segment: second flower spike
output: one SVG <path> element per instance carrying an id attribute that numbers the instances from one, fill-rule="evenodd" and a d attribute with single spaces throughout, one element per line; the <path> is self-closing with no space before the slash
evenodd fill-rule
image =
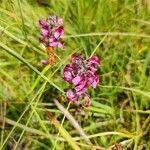
<path id="1" fill-rule="evenodd" d="M 47 47 L 49 46 L 52 47 L 56 47 L 63 48 L 63 46 L 64 42 L 60 40 L 60 38 L 64 33 L 64 26 L 63 19 L 58 16 L 48 16 L 46 20 L 42 18 L 39 21 L 39 26 L 41 30 L 41 36 L 39 40 L 39 41 Z"/>
<path id="2" fill-rule="evenodd" d="M 50 64 L 51 65 L 55 64 L 57 60 L 57 56 L 55 52 L 54 48 L 57 47 L 62 49 L 64 45 L 64 42 L 60 39 L 61 37 L 64 33 L 64 26 L 63 19 L 58 16 L 48 16 L 46 20 L 42 18 L 39 21 L 39 25 L 41 32 L 41 38 L 40 36 L 39 40 L 46 48 L 48 55 L 48 59 L 46 60 L 41 60 L 41 63 L 44 65 Z"/>

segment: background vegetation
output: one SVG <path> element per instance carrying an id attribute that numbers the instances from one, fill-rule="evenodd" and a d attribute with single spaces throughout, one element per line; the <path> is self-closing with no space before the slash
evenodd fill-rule
<path id="1" fill-rule="evenodd" d="M 0 98 L 0 149 L 34 150 L 53 149 L 61 150 L 80 149 L 84 150 L 93 149 L 118 149 L 148 150 L 150 149 L 150 70 L 150 19 L 149 1 L 135 0 L 0 0 Z M 63 81 L 61 76 L 63 67 L 70 61 L 70 55 L 75 52 L 84 52 L 88 58 L 92 53 L 98 55 L 101 59 L 101 66 L 99 70 L 100 80 L 100 86 L 94 91 L 93 89 L 89 90 L 91 97 L 92 105 L 88 108 L 81 108 L 80 106 L 68 105 L 68 103 L 63 95 L 63 90 L 68 87 L 67 83 Z M 38 26 L 38 21 L 41 17 L 45 18 L 50 14 L 59 15 L 64 19 L 65 25 L 65 37 L 64 35 L 65 46 L 64 50 L 56 49 L 59 59 L 54 66 L 43 66 L 39 63 L 41 59 L 48 57 L 44 49 L 38 41 L 40 34 Z M 69 119 L 64 117 L 64 112 L 58 108 L 52 99 L 56 96 L 62 97 L 59 105 L 67 109 L 81 128 L 76 130 Z M 92 146 L 79 134 L 79 130 L 84 131 L 92 144 Z"/>

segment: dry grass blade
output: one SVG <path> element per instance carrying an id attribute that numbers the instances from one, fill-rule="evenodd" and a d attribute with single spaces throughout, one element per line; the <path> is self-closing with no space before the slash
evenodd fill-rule
<path id="1" fill-rule="evenodd" d="M 91 141 L 89 139 L 86 134 L 82 129 L 78 123 L 70 113 L 57 101 L 59 100 L 54 99 L 54 102 L 58 108 L 66 117 L 70 122 L 72 125 L 78 132 L 83 138 L 86 142 L 87 144 L 92 145 Z"/>
<path id="2" fill-rule="evenodd" d="M 14 126 L 15 125 L 20 128 L 25 130 L 27 132 L 37 135 L 44 136 L 46 138 L 54 138 L 55 140 L 55 137 L 51 135 L 38 130 L 33 128 L 28 127 L 20 123 L 16 123 L 16 122 L 8 118 L 3 118 L 5 117 L 0 116 L 0 123 L 3 123 L 5 120 L 5 123 L 9 124 Z M 62 138 L 58 138 L 62 140 L 64 139 Z"/>

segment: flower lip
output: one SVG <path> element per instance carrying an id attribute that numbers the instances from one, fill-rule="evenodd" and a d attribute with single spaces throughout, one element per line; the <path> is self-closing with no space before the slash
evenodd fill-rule
<path id="1" fill-rule="evenodd" d="M 49 36 L 49 31 L 43 28 L 41 30 L 41 35 L 47 37 Z"/>
<path id="2" fill-rule="evenodd" d="M 94 79 L 92 85 L 93 88 L 95 89 L 97 86 L 99 82 L 99 78 L 97 74 L 95 74 Z"/>
<path id="3" fill-rule="evenodd" d="M 89 63 L 93 64 L 100 65 L 100 61 L 98 57 L 97 56 L 93 56 L 89 58 Z"/>
<path id="4" fill-rule="evenodd" d="M 71 83 L 73 78 L 72 74 L 70 73 L 72 72 L 66 71 L 65 71 L 63 75 L 63 79 Z"/>
<path id="5" fill-rule="evenodd" d="M 86 81 L 82 81 L 81 83 L 80 81 L 80 85 L 79 83 L 76 87 L 75 85 L 75 90 L 77 94 L 77 95 L 81 95 L 85 93 L 87 91 L 88 87 L 88 86 Z"/>
<path id="6" fill-rule="evenodd" d="M 76 86 L 76 85 L 80 84 L 80 81 L 81 83 L 84 79 L 84 76 L 82 75 L 80 76 L 76 76 L 76 77 L 72 79 L 72 83 Z"/>
<path id="7" fill-rule="evenodd" d="M 46 21 L 42 18 L 39 20 L 39 25 L 42 29 L 43 28 L 47 25 Z"/>
<path id="8" fill-rule="evenodd" d="M 64 28 L 62 26 L 58 28 L 54 31 L 54 37 L 57 39 L 62 35 L 64 34 Z"/>
<path id="9" fill-rule="evenodd" d="M 68 100 L 72 102 L 77 101 L 78 97 L 74 91 L 70 89 L 70 90 L 67 91 L 66 94 Z"/>
<path id="10" fill-rule="evenodd" d="M 65 42 L 61 41 L 59 42 L 58 43 L 58 47 L 62 49 L 64 48 L 64 43 Z"/>

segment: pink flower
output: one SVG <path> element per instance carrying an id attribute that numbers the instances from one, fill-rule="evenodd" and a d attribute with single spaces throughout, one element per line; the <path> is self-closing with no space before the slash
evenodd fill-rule
<path id="1" fill-rule="evenodd" d="M 64 69 L 63 78 L 65 80 L 69 82 L 70 83 L 72 83 L 73 76 L 72 72 L 73 74 L 73 66 L 71 65 L 66 65 Z"/>
<path id="2" fill-rule="evenodd" d="M 42 28 L 41 31 L 41 35 L 45 37 L 48 37 L 49 35 L 49 31 L 46 29 Z"/>
<path id="3" fill-rule="evenodd" d="M 48 16 L 46 20 L 43 19 L 43 18 L 39 20 L 39 26 L 41 30 L 41 36 L 39 40 L 40 42 L 46 46 L 56 47 L 63 48 L 64 42 L 61 41 L 60 38 L 64 33 L 64 26 L 62 18 L 61 18 L 57 16 Z"/>
<path id="4" fill-rule="evenodd" d="M 98 57 L 97 56 L 93 56 L 89 58 L 88 61 L 92 64 L 100 65 L 100 61 Z"/>
<path id="5" fill-rule="evenodd" d="M 72 79 L 72 83 L 76 86 L 77 85 L 82 81 L 84 80 L 84 75 L 80 75 L 82 76 L 76 76 L 76 77 Z"/>
<path id="6" fill-rule="evenodd" d="M 47 26 L 47 25 L 46 21 L 42 18 L 39 20 L 39 24 L 40 28 L 43 28 Z"/>
<path id="7" fill-rule="evenodd" d="M 55 38 L 50 38 L 49 41 L 49 46 L 52 47 L 56 47 L 58 44 L 58 40 Z"/>
<path id="8" fill-rule="evenodd" d="M 77 88 L 76 86 L 76 94 L 79 96 L 81 96 L 85 94 L 88 88 L 85 84 L 85 86 L 81 85 L 80 84 Z M 79 91 L 79 89 L 80 89 L 80 90 Z"/>
<path id="9" fill-rule="evenodd" d="M 57 39 L 62 35 L 64 34 L 64 30 L 62 26 L 60 27 L 59 28 L 55 30 L 54 35 L 55 38 Z"/>
<path id="10" fill-rule="evenodd" d="M 72 72 L 66 71 L 65 71 L 63 76 L 64 80 L 69 81 L 67 82 L 72 82 L 73 77 L 71 73 Z"/>
<path id="11" fill-rule="evenodd" d="M 99 78 L 97 74 L 95 74 L 94 77 L 94 79 L 92 83 L 92 87 L 95 89 L 97 86 L 99 82 Z"/>
<path id="12" fill-rule="evenodd" d="M 84 81 L 79 82 L 79 84 L 75 86 L 75 90 L 77 94 L 77 95 L 81 95 L 85 93 L 87 91 L 88 87 L 86 80 L 82 80 Z"/>
<path id="13" fill-rule="evenodd" d="M 72 102 L 76 101 L 78 97 L 77 97 L 76 93 L 72 90 L 71 89 L 67 91 L 66 94 L 68 100 Z"/>
<path id="14" fill-rule="evenodd" d="M 72 95 L 74 95 L 75 99 L 72 99 L 77 100 L 81 98 L 85 97 L 86 101 L 86 106 L 90 105 L 90 99 L 87 93 L 88 88 L 91 87 L 96 88 L 99 82 L 99 77 L 96 72 L 99 64 L 100 64 L 100 61 L 98 57 L 97 56 L 93 56 L 86 60 L 83 54 L 73 54 L 71 58 L 71 64 L 66 65 L 63 72 L 63 79 L 70 83 L 73 87 L 73 91 L 71 89 L 70 94 L 71 92 L 72 91 Z M 68 93 L 66 93 L 67 95 L 68 100 L 69 98 Z"/>
<path id="15" fill-rule="evenodd" d="M 63 41 L 59 41 L 57 45 L 59 49 L 60 47 L 62 50 L 64 46 L 64 42 Z"/>

